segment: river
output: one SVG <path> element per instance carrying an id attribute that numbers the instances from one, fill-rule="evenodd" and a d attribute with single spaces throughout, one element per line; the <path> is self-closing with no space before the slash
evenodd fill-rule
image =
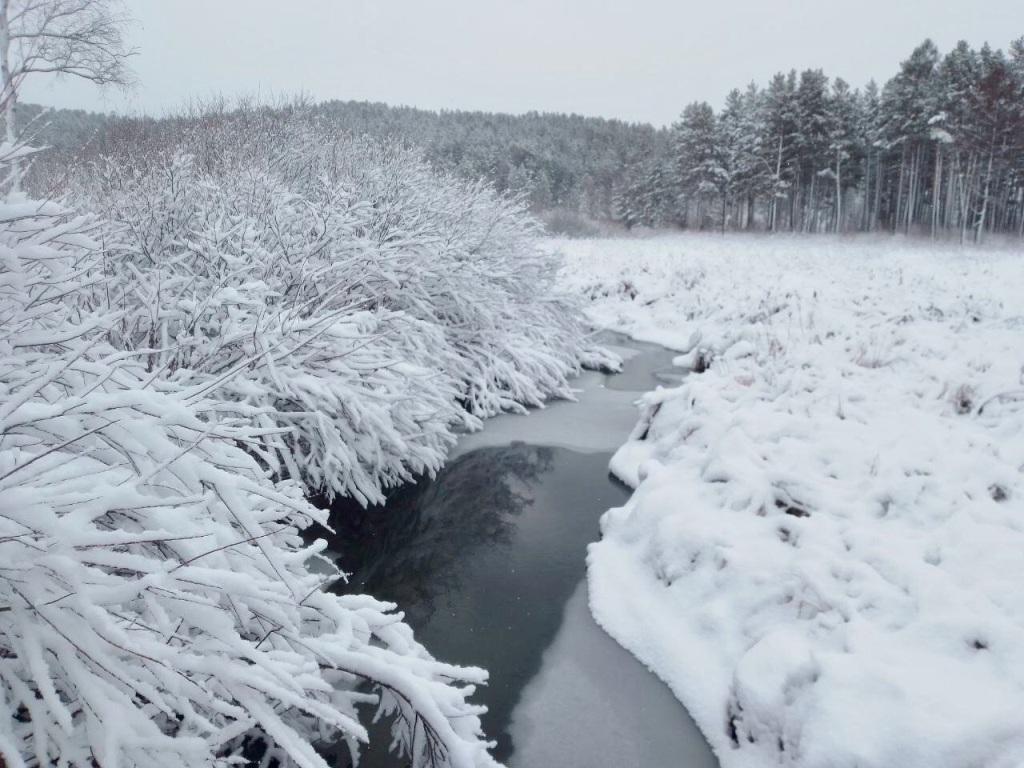
<path id="1" fill-rule="evenodd" d="M 608 476 L 608 461 L 636 422 L 635 398 L 658 384 L 678 380 L 669 350 L 608 336 L 608 341 L 625 359 L 624 371 L 616 376 L 587 371 L 576 380 L 579 402 L 557 402 L 524 415 L 501 416 L 487 421 L 482 431 L 462 438 L 448 465 L 432 480 L 426 479 L 393 492 L 385 506 L 366 509 L 342 501 L 331 510 L 337 533 L 330 544 L 342 567 L 353 574 L 347 589 L 398 602 L 421 642 L 437 657 L 452 663 L 485 667 L 491 682 L 476 695 L 489 709 L 482 722 L 489 738 L 496 740 L 495 757 L 512 768 L 712 768 L 718 765 L 699 730 L 665 685 L 597 626 L 588 609 L 585 564 L 586 545 L 599 537 L 598 519 L 606 509 L 625 503 L 630 491 Z M 367 751 L 360 764 L 366 768 L 402 765 L 385 751 L 389 739 L 378 731 L 377 746 Z M 348 760 L 338 755 L 337 766 Z"/>

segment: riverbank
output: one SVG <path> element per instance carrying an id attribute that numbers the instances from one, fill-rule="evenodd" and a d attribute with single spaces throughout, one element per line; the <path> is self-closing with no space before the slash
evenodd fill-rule
<path id="1" fill-rule="evenodd" d="M 645 395 L 639 423 L 611 463 L 617 475 L 637 488 L 627 504 L 604 515 L 601 542 L 590 547 L 588 565 L 592 609 L 600 625 L 665 680 L 695 718 L 725 766 L 1012 766 L 1024 761 L 1024 609 L 1019 586 L 1024 575 L 1024 319 L 1021 314 L 1024 261 L 1015 251 L 963 251 L 909 243 L 682 237 L 637 241 L 571 241 L 552 244 L 569 254 L 562 282 L 586 298 L 591 318 L 600 325 L 677 348 L 679 366 L 695 371 L 678 387 Z"/>

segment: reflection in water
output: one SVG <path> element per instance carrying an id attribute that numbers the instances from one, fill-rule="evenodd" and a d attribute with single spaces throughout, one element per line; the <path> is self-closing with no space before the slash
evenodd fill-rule
<path id="1" fill-rule="evenodd" d="M 340 499 L 331 507 L 331 522 L 337 534 L 328 537 L 330 551 L 336 556 L 338 566 L 351 575 L 348 584 L 340 580 L 334 587 L 340 591 L 370 595 L 399 604 L 413 627 L 423 626 L 434 614 L 437 596 L 457 593 L 465 573 L 464 562 L 476 548 L 506 546 L 511 539 L 515 519 L 531 501 L 531 488 L 542 474 L 551 471 L 554 453 L 552 448 L 516 444 L 477 451 L 456 458 L 432 482 L 428 477 L 390 493 L 386 507 L 376 506 L 365 509 L 350 499 Z"/>
<path id="2" fill-rule="evenodd" d="M 384 510 L 332 509 L 332 523 L 340 530 L 331 548 L 340 554 L 339 564 L 354 574 L 348 588 L 398 602 L 421 642 L 438 658 L 490 670 L 490 683 L 476 697 L 489 708 L 482 722 L 488 737 L 497 741 L 496 759 L 508 761 L 514 747 L 507 728 L 524 686 L 540 671 L 544 652 L 558 633 L 567 601 L 585 575 L 585 546 L 599 536 L 598 518 L 605 509 L 625 502 L 627 491 L 607 476 L 608 453 L 581 454 L 565 449 L 515 443 L 506 446 L 484 448 L 459 456 L 431 482 L 421 482 L 394 495 Z M 399 763 L 386 753 L 386 735 L 361 758 L 361 767 L 394 766 Z"/>

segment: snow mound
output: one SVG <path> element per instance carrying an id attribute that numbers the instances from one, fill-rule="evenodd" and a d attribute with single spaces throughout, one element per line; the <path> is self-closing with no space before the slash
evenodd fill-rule
<path id="1" fill-rule="evenodd" d="M 588 559 L 593 612 L 604 628 L 661 676 L 690 710 L 726 766 L 1015 766 L 1024 764 L 1024 458 L 1024 321 L 1020 313 L 1024 268 L 1019 253 L 962 251 L 887 243 L 799 242 L 693 238 L 572 244 L 565 280 L 591 299 L 591 316 L 616 330 L 675 341 L 691 371 L 682 386 L 645 395 L 639 425 L 611 462 L 614 473 L 637 488 L 629 503 L 602 518 L 603 540 L 591 546 Z M 708 367 L 689 365 L 695 349 L 702 349 Z"/>

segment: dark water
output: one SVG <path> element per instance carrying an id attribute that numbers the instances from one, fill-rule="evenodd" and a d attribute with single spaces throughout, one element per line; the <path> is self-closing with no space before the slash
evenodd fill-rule
<path id="1" fill-rule="evenodd" d="M 362 509 L 353 504 L 340 504 L 331 510 L 337 533 L 330 545 L 341 566 L 353 575 L 347 589 L 398 603 L 422 643 L 439 659 L 489 669 L 491 682 L 475 697 L 489 708 L 482 722 L 488 737 L 496 741 L 495 758 L 511 766 L 650 768 L 718 765 L 695 726 L 665 686 L 594 623 L 587 604 L 585 565 L 586 545 L 599 537 L 598 520 L 604 510 L 624 503 L 630 491 L 610 478 L 607 469 L 612 447 L 625 439 L 621 417 L 603 450 L 589 440 L 583 451 L 570 447 L 515 441 L 473 448 L 456 456 L 434 480 L 423 480 L 394 492 L 384 508 Z M 577 416 L 591 425 L 610 409 L 601 397 L 557 406 L 501 424 L 495 433 L 504 436 L 522 425 L 527 434 L 542 425 L 537 421 Z M 626 381 L 648 390 L 670 353 L 654 347 L 629 360 Z M 403 764 L 387 753 L 388 735 L 379 730 L 359 764 L 368 768 Z M 595 374 L 588 385 L 601 388 L 605 382 Z M 347 756 L 333 755 L 335 765 L 348 765 Z"/>
<path id="2" fill-rule="evenodd" d="M 621 373 L 607 376 L 603 384 L 609 389 L 636 392 L 646 392 L 660 385 L 669 387 L 678 385 L 685 374 L 678 368 L 673 368 L 672 361 L 679 353 L 671 351 L 659 345 L 633 341 L 619 334 L 605 333 L 604 337 L 612 344 L 617 344 L 631 350 L 634 354 L 626 362 Z"/>

